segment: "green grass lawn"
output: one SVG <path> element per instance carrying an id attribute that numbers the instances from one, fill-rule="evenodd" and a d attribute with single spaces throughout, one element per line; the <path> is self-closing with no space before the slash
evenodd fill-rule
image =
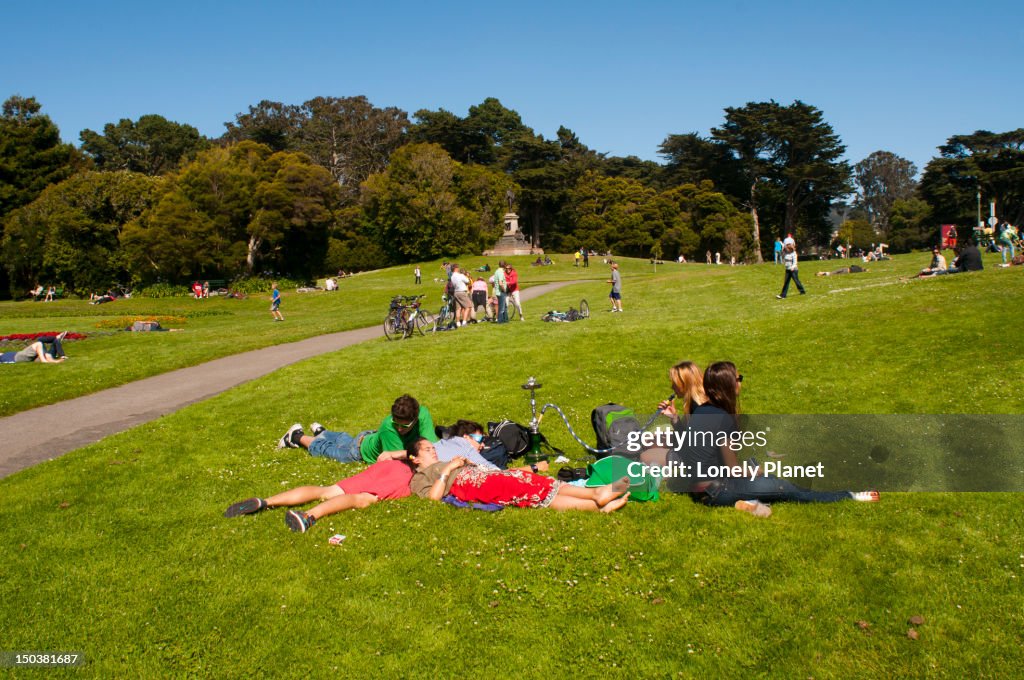
<path id="1" fill-rule="evenodd" d="M 511 509 L 497 514 L 458 511 L 415 498 L 328 517 L 303 536 L 286 531 L 282 510 L 229 520 L 220 516 L 230 502 L 302 484 L 326 484 L 361 468 L 312 459 L 303 450 L 274 450 L 274 442 L 292 422 L 316 420 L 349 432 L 377 424 L 396 395 L 408 391 L 430 407 L 436 420 L 529 418 L 523 380 L 534 374 L 544 385 L 537 397 L 558 403 L 588 441 L 590 409 L 611 400 L 649 411 L 669 392 L 666 370 L 679 359 L 736 361 L 745 378 L 740 406 L 749 413 L 1022 413 L 1024 395 L 1019 388 L 1024 345 L 1019 333 L 1024 286 L 1020 268 L 902 283 L 928 258 L 909 256 L 873 266 L 868 274 L 822 279 L 812 273 L 837 264 L 806 262 L 800 267 L 809 295 L 777 301 L 782 267 L 715 267 L 624 262 L 624 314 L 606 314 L 606 268 L 592 261 L 590 273 L 567 266 L 522 269 L 528 282 L 589 276 L 603 281 L 567 287 L 527 305 L 529 321 L 504 327 L 480 326 L 399 343 L 376 341 L 301 362 L 204 402 L 0 481 L 0 617 L 4 649 L 81 651 L 89 676 L 397 676 L 663 676 L 848 677 L 856 675 L 1012 678 L 1024 672 L 1020 630 L 1024 624 L 1024 523 L 1019 494 L 893 493 L 879 504 L 775 505 L 773 517 L 762 521 L 730 509 L 708 510 L 680 497 L 629 506 L 612 517 Z M 54 377 L 71 368 L 82 372 L 62 389 L 80 394 L 113 383 L 88 371 L 106 351 L 145 342 L 166 368 L 202 360 L 186 339 L 212 347 L 266 344 L 378 321 L 390 293 L 411 288 L 411 267 L 343 281 L 341 294 L 285 295 L 286 324 L 271 324 L 265 302 L 129 302 L 144 309 L 217 309 L 231 314 L 188 318 L 189 333 L 93 338 L 69 347 L 75 359 L 60 367 L 25 367 Z M 538 314 L 576 304 L 584 296 L 592 303 L 592 319 L 572 324 L 541 324 Z M 0 331 L 15 332 L 55 320 L 6 314 L 43 305 L 21 303 L 5 307 Z M 542 427 L 554 444 L 583 458 L 562 424 L 549 414 Z M 907 636 L 913 616 L 923 617 L 916 641 Z M 348 535 L 341 547 L 326 543 L 334 532 Z"/>

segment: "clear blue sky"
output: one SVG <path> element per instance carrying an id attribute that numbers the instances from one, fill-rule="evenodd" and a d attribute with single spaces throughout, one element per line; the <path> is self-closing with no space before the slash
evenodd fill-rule
<path id="1" fill-rule="evenodd" d="M 923 167 L 948 136 L 980 130 L 1004 131 L 1024 126 L 1024 1 L 861 1 L 856 2 L 721 0 L 717 2 L 588 1 L 458 2 L 353 2 L 349 0 L 306 2 L 73 2 L 8 3 L 3 10 L 4 46 L 0 63 L 0 99 L 15 94 L 37 97 L 66 140 L 77 143 L 80 130 L 152 113 L 195 126 L 206 136 L 219 137 L 225 123 L 263 98 L 297 104 L 316 96 L 367 96 L 373 104 L 415 110 L 444 108 L 461 116 L 490 95 L 521 114 L 524 123 L 549 139 L 564 124 L 596 151 L 659 160 L 657 149 L 668 133 L 707 132 L 722 121 L 724 107 L 771 99 L 787 104 L 798 98 L 821 109 L 847 147 L 847 158 L 854 162 L 879 149 L 893 151 Z"/>

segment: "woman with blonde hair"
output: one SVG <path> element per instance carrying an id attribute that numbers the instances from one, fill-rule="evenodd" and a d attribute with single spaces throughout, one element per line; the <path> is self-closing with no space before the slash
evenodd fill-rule
<path id="1" fill-rule="evenodd" d="M 667 416 L 677 430 L 686 428 L 686 422 L 694 408 L 706 402 L 707 398 L 703 388 L 703 375 L 698 365 L 691 361 L 681 361 L 670 368 L 668 373 L 674 396 L 659 403 L 658 408 L 661 413 Z M 664 466 L 667 461 L 668 449 L 663 447 L 653 447 L 643 452 L 640 457 L 641 462 L 653 466 Z M 675 399 L 681 400 L 683 418 L 680 422 L 680 414 Z"/>

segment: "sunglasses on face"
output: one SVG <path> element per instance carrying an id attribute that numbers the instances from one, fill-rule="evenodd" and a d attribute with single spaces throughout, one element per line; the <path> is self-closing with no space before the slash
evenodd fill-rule
<path id="1" fill-rule="evenodd" d="M 412 427 L 415 423 L 416 422 L 402 423 L 394 422 L 395 427 L 401 429 L 407 429 Z"/>
<path id="2" fill-rule="evenodd" d="M 737 377 L 737 382 L 742 383 L 743 381 L 744 376 L 742 374 L 738 374 Z"/>
<path id="3" fill-rule="evenodd" d="M 470 435 L 471 438 L 478 443 L 480 443 L 483 441 L 484 435 L 479 433 L 475 433 Z"/>

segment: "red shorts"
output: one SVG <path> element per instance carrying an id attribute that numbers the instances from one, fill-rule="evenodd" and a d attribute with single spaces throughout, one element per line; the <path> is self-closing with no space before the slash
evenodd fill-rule
<path id="1" fill-rule="evenodd" d="M 336 485 L 346 494 L 370 493 L 380 500 L 398 499 L 411 495 L 409 486 L 414 473 L 413 469 L 403 461 L 395 460 L 386 460 L 377 462 L 358 474 L 338 481 Z"/>

